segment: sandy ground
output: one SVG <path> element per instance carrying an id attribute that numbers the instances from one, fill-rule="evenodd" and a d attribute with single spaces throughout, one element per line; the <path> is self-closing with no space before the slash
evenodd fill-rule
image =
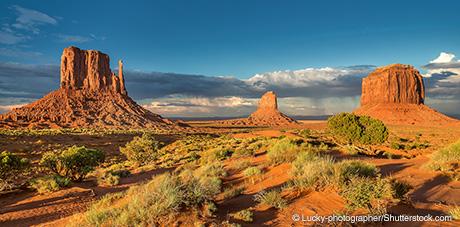
<path id="1" fill-rule="evenodd" d="M 460 204 L 460 183 L 440 173 L 431 173 L 420 170 L 420 166 L 429 160 L 428 155 L 446 144 L 456 141 L 460 138 L 460 129 L 456 128 L 393 126 L 389 126 L 391 132 L 389 141 L 399 140 L 401 144 L 426 141 L 429 146 L 425 149 L 416 149 L 400 153 L 413 158 L 407 159 L 388 159 L 360 155 L 356 156 L 347 155 L 335 149 L 329 149 L 328 154 L 334 156 L 337 160 L 346 159 L 363 159 L 373 163 L 380 168 L 381 176 L 391 176 L 403 179 L 415 187 L 409 194 L 411 205 L 399 204 L 391 206 L 390 210 L 393 214 L 420 215 L 444 215 L 452 204 Z M 313 222 L 293 221 L 292 216 L 296 214 L 307 216 L 314 215 L 331 215 L 335 211 L 344 211 L 343 199 L 333 191 L 327 189 L 320 191 L 307 190 L 301 193 L 283 192 L 283 196 L 288 200 L 288 206 L 279 210 L 262 206 L 253 200 L 254 194 L 261 189 L 279 189 L 289 178 L 290 163 L 276 166 L 264 166 L 265 153 L 259 152 L 254 157 L 248 158 L 253 166 L 263 167 L 263 174 L 252 183 L 238 170 L 233 168 L 235 158 L 224 160 L 223 165 L 229 169 L 227 176 L 223 178 L 223 189 L 236 186 L 246 186 L 247 188 L 242 195 L 228 200 L 223 199 L 225 192 L 218 196 L 216 219 L 220 221 L 230 220 L 245 226 L 296 226 L 311 225 Z M 170 167 L 146 172 L 133 172 L 132 176 L 121 179 L 120 185 L 109 187 L 96 186 L 95 179 L 88 179 L 80 183 L 74 183 L 73 187 L 44 195 L 24 189 L 0 194 L 0 226 L 65 226 L 71 215 L 85 211 L 91 203 L 108 193 L 122 191 L 139 182 L 151 179 L 152 176 L 174 169 Z M 124 159 L 117 147 L 123 146 L 136 135 L 108 135 L 102 136 L 74 135 L 26 137 L 0 136 L 0 140 L 3 150 L 7 150 L 26 157 L 37 163 L 42 153 L 48 149 L 59 149 L 60 144 L 84 146 L 101 149 L 108 154 L 109 160 L 116 162 Z M 241 138 L 262 136 L 269 137 L 278 137 L 282 135 L 298 137 L 291 133 L 282 131 L 277 127 L 272 128 L 258 128 L 233 135 Z M 252 223 L 248 223 L 232 218 L 232 214 L 243 209 L 251 210 L 254 214 Z M 294 127 L 294 129 L 308 128 L 321 131 L 325 129 L 325 121 L 304 121 L 301 126 Z M 459 226 L 460 222 L 456 221 L 448 223 L 430 222 L 410 223 L 410 226 Z M 169 144 L 179 136 L 158 136 L 159 140 Z M 384 226 L 399 226 L 408 225 L 407 223 L 386 222 Z M 396 154 L 399 150 L 389 150 Z"/>

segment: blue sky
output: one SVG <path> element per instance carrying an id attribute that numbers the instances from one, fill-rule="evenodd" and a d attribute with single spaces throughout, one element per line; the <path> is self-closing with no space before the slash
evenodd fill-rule
<path id="1" fill-rule="evenodd" d="M 459 93 L 452 89 L 446 93 L 440 92 L 439 86 L 459 88 L 457 82 L 457 65 L 441 70 L 435 67 L 428 68 L 424 67 L 443 53 L 450 54 L 447 58 L 450 62 L 457 62 L 455 55 L 460 55 L 460 2 L 453 1 L 219 1 L 137 1 L 130 3 L 123 1 L 75 1 L 70 4 L 65 1 L 1 1 L 0 6 L 0 70 L 0 86 L 0 104 L 5 111 L 10 107 L 33 101 L 58 87 L 60 57 L 64 48 L 72 45 L 85 49 L 96 49 L 110 55 L 113 69 L 120 58 L 124 60 L 128 92 L 139 103 L 164 116 L 212 116 L 225 115 L 242 116 L 252 112 L 257 99 L 268 89 L 272 89 L 280 98 L 280 110 L 296 115 L 329 114 L 356 109 L 359 105 L 360 80 L 377 66 L 399 63 L 413 65 L 429 79 L 432 73 L 452 72 L 450 76 L 441 77 L 427 86 L 427 105 L 435 107 L 441 112 L 458 113 L 460 108 L 458 101 Z M 175 81 L 180 77 L 183 81 L 182 87 L 176 84 L 168 86 L 169 91 L 151 92 L 162 89 L 154 78 Z M 24 81 L 14 79 L 26 75 L 35 85 L 43 83 L 42 89 L 24 85 Z M 320 86 L 337 78 L 350 78 L 339 83 L 329 84 L 335 89 L 325 90 Z M 257 78 L 268 85 L 249 92 L 244 86 L 249 85 L 253 88 Z M 358 70 L 349 66 L 364 65 Z M 151 84 L 142 84 L 143 78 Z M 256 73 L 265 77 L 255 77 Z M 188 84 L 189 79 L 196 84 Z M 287 70 L 291 73 L 278 73 Z"/>

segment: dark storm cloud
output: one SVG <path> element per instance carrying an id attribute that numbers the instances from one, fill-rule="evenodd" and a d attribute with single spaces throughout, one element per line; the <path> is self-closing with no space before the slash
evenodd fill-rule
<path id="1" fill-rule="evenodd" d="M 432 69 L 453 69 L 460 68 L 460 62 L 443 62 L 439 63 L 430 63 L 423 66 L 421 66 L 421 68 L 429 70 Z"/>
<path id="2" fill-rule="evenodd" d="M 37 99 L 50 92 L 59 88 L 59 79 L 60 71 L 59 66 L 43 66 L 23 64 L 18 63 L 0 62 L 0 98 L 20 98 Z"/>

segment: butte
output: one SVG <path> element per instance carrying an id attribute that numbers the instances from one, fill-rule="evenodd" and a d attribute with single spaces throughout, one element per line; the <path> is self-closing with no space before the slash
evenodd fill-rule
<path id="1" fill-rule="evenodd" d="M 251 114 L 248 118 L 220 121 L 216 122 L 220 124 L 233 125 L 249 125 L 260 126 L 283 125 L 287 125 L 300 124 L 294 120 L 280 112 L 277 108 L 277 96 L 271 91 L 263 95 L 261 99 L 258 102 L 258 107 L 256 111 Z"/>
<path id="2" fill-rule="evenodd" d="M 394 64 L 387 66 L 379 67 L 366 78 L 364 78 L 362 84 L 361 107 L 352 112 L 358 115 L 367 115 L 382 120 L 385 124 L 400 125 L 415 125 L 428 126 L 439 125 L 443 126 L 448 125 L 459 125 L 460 121 L 448 117 L 424 105 L 425 95 L 425 89 L 423 79 L 419 72 L 410 65 Z"/>
<path id="3" fill-rule="evenodd" d="M 19 108 L 14 108 L 9 112 L 0 116 L 0 128 L 71 128 L 120 129 L 146 128 L 169 129 L 178 127 L 176 124 L 153 113 L 140 106 L 129 97 L 125 87 L 122 61 L 119 62 L 119 76 L 115 75 L 110 68 L 110 60 L 108 55 L 95 50 L 82 50 L 76 47 L 69 47 L 64 49 L 61 59 L 61 81 L 60 88 L 46 95 L 41 99 Z"/>

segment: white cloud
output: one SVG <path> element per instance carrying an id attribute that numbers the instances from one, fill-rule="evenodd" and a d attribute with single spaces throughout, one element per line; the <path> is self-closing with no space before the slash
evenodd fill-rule
<path id="1" fill-rule="evenodd" d="M 14 27 L 18 29 L 22 29 L 30 31 L 34 33 L 35 34 L 39 34 L 40 30 L 37 28 L 39 25 L 43 25 L 47 24 L 56 25 L 58 24 L 57 20 L 51 17 L 44 13 L 34 10 L 21 7 L 17 5 L 12 5 L 14 6 L 10 7 L 17 11 L 18 16 L 16 19 L 16 23 L 11 25 Z"/>
<path id="2" fill-rule="evenodd" d="M 430 63 L 439 63 L 452 62 L 452 61 L 456 56 L 454 54 L 450 54 L 443 52 L 441 52 L 440 56 L 434 60 L 430 61 Z"/>
<path id="3" fill-rule="evenodd" d="M 265 89 L 269 85 L 297 87 L 309 87 L 317 85 L 319 83 L 332 81 L 338 77 L 350 74 L 350 71 L 342 69 L 336 69 L 327 67 L 319 69 L 310 68 L 294 71 L 287 70 L 285 71 L 279 71 L 263 73 L 262 75 L 257 74 L 251 78 L 245 81 L 248 83 L 260 89 Z"/>
<path id="4" fill-rule="evenodd" d="M 425 77 L 429 78 L 436 74 L 438 75 L 444 73 L 449 72 L 450 76 L 441 80 L 438 81 L 440 82 L 453 83 L 460 83 L 460 60 L 455 61 L 456 56 L 454 54 L 450 54 L 443 52 L 441 52 L 440 56 L 437 58 L 433 60 L 428 64 L 422 67 L 428 69 L 426 74 L 422 75 Z"/>
<path id="5" fill-rule="evenodd" d="M 79 43 L 88 42 L 92 40 L 91 38 L 82 36 L 74 35 L 56 34 L 56 36 L 60 38 L 59 42 L 68 43 Z"/>

